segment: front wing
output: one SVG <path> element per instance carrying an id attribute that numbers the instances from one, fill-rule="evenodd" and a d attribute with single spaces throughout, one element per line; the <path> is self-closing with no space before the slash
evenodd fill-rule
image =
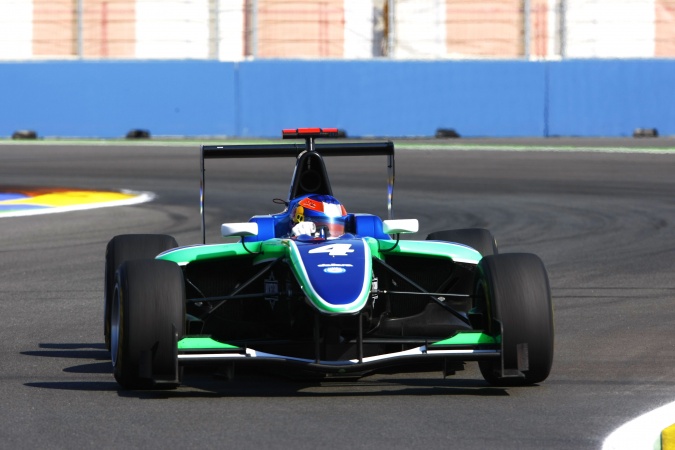
<path id="1" fill-rule="evenodd" d="M 479 331 L 461 331 L 446 339 L 422 345 L 397 352 L 340 360 L 324 360 L 294 357 L 260 351 L 253 348 L 232 345 L 214 340 L 209 337 L 185 337 L 178 342 L 178 364 L 182 366 L 189 365 L 217 365 L 230 363 L 258 365 L 279 365 L 297 368 L 307 372 L 341 375 L 356 374 L 361 375 L 396 366 L 408 366 L 416 364 L 424 364 L 434 361 L 452 361 L 457 362 L 487 360 L 501 357 L 501 340 Z M 364 340 L 365 344 L 371 340 Z"/>

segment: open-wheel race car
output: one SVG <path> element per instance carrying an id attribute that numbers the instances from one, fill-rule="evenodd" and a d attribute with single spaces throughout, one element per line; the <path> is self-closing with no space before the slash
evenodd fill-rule
<path id="1" fill-rule="evenodd" d="M 392 207 L 394 172 L 394 146 L 392 142 L 358 142 L 316 143 L 314 139 L 338 136 L 337 129 L 283 129 L 283 139 L 302 139 L 291 144 L 207 145 L 201 147 L 201 196 L 202 244 L 179 247 L 171 235 L 134 234 L 114 236 L 106 248 L 104 333 L 117 382 L 125 388 L 138 389 L 176 387 L 181 383 L 184 367 L 191 365 L 211 366 L 220 373 L 233 374 L 235 366 L 261 365 L 299 375 L 324 378 L 358 377 L 384 370 L 418 371 L 437 370 L 448 376 L 463 368 L 466 361 L 477 361 L 483 378 L 492 385 L 530 385 L 546 380 L 552 367 L 554 335 L 552 304 L 547 272 L 539 257 L 525 253 L 498 253 L 496 242 L 489 230 L 474 228 L 440 231 L 429 234 L 425 240 L 398 239 L 400 234 L 418 232 L 417 219 L 393 220 Z M 247 222 L 221 224 L 221 234 L 237 241 L 206 245 L 204 163 L 211 158 L 249 158 L 254 157 L 293 157 L 296 163 L 283 213 L 254 216 Z M 388 220 L 366 213 L 349 213 L 333 196 L 323 157 L 385 155 L 388 169 Z"/>

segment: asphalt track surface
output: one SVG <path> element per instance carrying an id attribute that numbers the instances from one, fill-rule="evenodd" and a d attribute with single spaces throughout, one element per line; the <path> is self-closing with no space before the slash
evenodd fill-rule
<path id="1" fill-rule="evenodd" d="M 114 234 L 159 232 L 173 234 L 181 245 L 200 241 L 198 211 L 198 147 L 174 145 L 0 145 L 0 184 L 151 191 L 158 195 L 152 203 L 29 217 L 0 218 L 0 355 L 0 441 L 6 448 L 147 448 L 188 447 L 215 448 L 384 448 L 539 449 L 600 448 L 605 437 L 626 421 L 675 400 L 675 154 L 584 152 L 585 141 L 572 141 L 581 151 L 539 152 L 432 150 L 437 144 L 430 140 L 428 147 L 397 151 L 395 217 L 420 219 L 420 238 L 440 228 L 487 227 L 496 235 L 501 252 L 524 251 L 539 254 L 548 268 L 554 301 L 556 328 L 555 360 L 550 378 L 538 386 L 502 389 L 486 385 L 474 364 L 444 380 L 439 372 L 374 375 L 352 382 L 309 383 L 263 373 L 240 373 L 231 382 L 202 373 L 187 373 L 184 386 L 174 391 L 149 392 L 120 390 L 113 378 L 102 335 L 104 245 Z M 217 242 L 220 222 L 246 220 L 253 214 L 279 211 L 271 199 L 286 197 L 293 161 L 256 159 L 215 163 L 207 172 L 208 241 Z M 360 158 L 359 162 L 336 158 L 326 160 L 334 191 L 351 212 L 386 214 L 384 158 Z M 639 141 L 639 146 L 675 146 L 670 140 Z M 529 141 L 522 145 L 547 146 L 545 142 Z"/>

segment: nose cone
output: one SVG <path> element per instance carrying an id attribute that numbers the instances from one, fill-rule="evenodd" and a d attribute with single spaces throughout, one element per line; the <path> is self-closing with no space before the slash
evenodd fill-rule
<path id="1" fill-rule="evenodd" d="M 290 241 L 290 252 L 292 268 L 310 302 L 321 312 L 332 314 L 350 314 L 360 311 L 365 305 L 369 295 L 372 281 L 372 258 L 369 246 L 361 239 L 349 238 L 314 242 L 302 242 Z"/>

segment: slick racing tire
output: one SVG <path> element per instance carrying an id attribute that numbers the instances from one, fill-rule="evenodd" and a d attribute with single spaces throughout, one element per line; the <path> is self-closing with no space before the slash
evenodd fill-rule
<path id="1" fill-rule="evenodd" d="M 180 384 L 180 372 L 177 359 L 177 343 L 185 334 L 185 286 L 181 268 L 173 262 L 161 260 L 148 259 L 125 261 L 117 270 L 113 293 L 111 315 L 111 354 L 115 379 L 123 387 L 129 389 L 141 389 L 174 388 Z"/>
<path id="2" fill-rule="evenodd" d="M 110 316 L 113 290 L 115 281 L 115 274 L 117 269 L 122 262 L 133 259 L 146 259 L 153 258 L 160 253 L 164 251 L 179 246 L 173 236 L 158 234 L 129 234 L 115 236 L 108 243 L 106 248 L 105 267 L 104 290 L 104 335 L 106 348 L 110 351 Z"/>
<path id="3" fill-rule="evenodd" d="M 469 246 L 475 249 L 483 256 L 497 254 L 498 252 L 496 241 L 490 231 L 482 228 L 469 228 L 467 229 L 448 230 L 433 232 L 427 236 L 427 240 L 434 240 L 457 243 Z"/>
<path id="4" fill-rule="evenodd" d="M 554 332 L 553 313 L 548 276 L 543 263 L 537 255 L 522 253 L 510 253 L 484 257 L 479 263 L 475 293 L 475 309 L 483 309 L 487 331 L 494 336 L 501 335 L 502 354 L 499 360 L 479 361 L 479 368 L 485 380 L 494 385 L 505 386 L 532 385 L 547 379 L 552 366 L 554 347 Z"/>

